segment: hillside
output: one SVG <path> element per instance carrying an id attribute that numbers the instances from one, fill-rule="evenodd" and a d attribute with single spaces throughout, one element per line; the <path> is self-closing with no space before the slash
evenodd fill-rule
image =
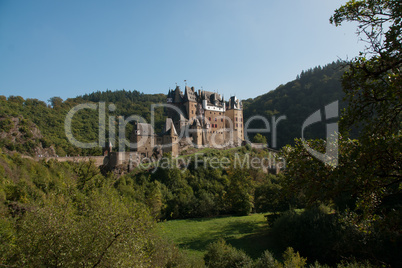
<path id="1" fill-rule="evenodd" d="M 0 96 L 0 118 L 20 117 L 39 129 L 41 137 L 35 141 L 37 147 L 54 148 L 56 154 L 61 156 L 68 155 L 101 155 L 101 148 L 83 149 L 71 145 L 67 139 L 64 129 L 64 121 L 68 112 L 78 104 L 106 102 L 106 118 L 113 117 L 117 120 L 115 132 L 118 136 L 117 124 L 120 116 L 126 118 L 132 115 L 139 115 L 149 122 L 151 118 L 150 108 L 153 103 L 164 103 L 167 95 L 161 94 L 146 94 L 135 91 L 120 90 L 114 91 L 107 90 L 102 92 L 99 91 L 65 100 L 57 97 L 50 98 L 48 106 L 45 102 L 35 99 L 24 99 L 18 96 Z M 277 126 L 277 148 L 293 143 L 294 138 L 301 136 L 301 127 L 305 119 L 315 111 L 336 100 L 342 100 L 343 96 L 340 81 L 343 70 L 340 62 L 335 62 L 322 67 L 317 67 L 303 72 L 295 80 L 280 86 L 274 90 L 253 99 L 244 100 L 244 121 L 255 115 L 264 116 L 270 122 L 272 131 L 272 116 L 278 117 L 282 115 L 286 115 L 286 120 L 281 120 Z M 74 137 L 79 141 L 88 142 L 97 140 L 99 131 L 98 114 L 96 110 L 85 109 L 76 113 L 73 119 L 72 129 Z M 325 137 L 325 123 L 318 123 L 306 129 L 305 137 L 316 138 Z M 16 150 L 23 153 L 34 154 L 34 150 L 24 148 L 20 145 L 10 146 L 10 139 L 3 139 L 0 146 L 4 148 L 8 146 L 10 150 Z M 155 114 L 156 132 L 161 131 L 164 123 L 164 109 L 157 109 Z M 263 128 L 262 121 L 256 121 L 249 126 L 256 128 Z M 5 136 L 13 135 L 0 125 L 0 133 Z M 269 144 L 272 148 L 272 133 L 263 133 L 267 138 Z M 129 123 L 126 128 L 126 138 L 133 128 Z M 115 111 L 110 111 L 109 106 L 112 102 L 116 106 Z M 109 128 L 106 122 L 106 133 L 109 133 Z M 30 132 L 37 131 L 32 128 Z M 346 106 L 342 102 L 341 107 Z"/>
<path id="2" fill-rule="evenodd" d="M 273 122 L 272 117 L 275 116 L 276 120 L 284 114 L 287 118 L 277 123 L 277 146 L 274 148 L 279 148 L 287 144 L 293 144 L 294 138 L 301 137 L 301 129 L 304 121 L 313 113 L 319 109 L 323 109 L 326 105 L 339 99 L 340 110 L 347 106 L 342 100 L 344 96 L 342 89 L 340 80 L 344 70 L 343 66 L 341 62 L 334 62 L 323 67 L 319 66 L 302 72 L 296 79 L 284 85 L 280 85 L 274 90 L 253 99 L 248 99 L 243 101 L 245 123 L 251 116 L 260 115 L 266 118 L 270 123 L 271 133 L 264 134 L 267 138 L 269 146 L 272 147 L 272 140 Z M 325 138 L 325 123 L 323 122 L 307 128 L 306 127 L 305 138 Z M 249 126 L 256 128 L 264 128 L 262 121 L 256 121 Z"/>
<path id="3" fill-rule="evenodd" d="M 9 126 L 9 118 L 22 118 L 26 125 L 27 131 L 37 133 L 36 127 L 40 132 L 41 137 L 35 140 L 35 146 L 46 148 L 54 147 L 56 154 L 61 156 L 68 155 L 101 155 L 101 148 L 84 149 L 78 148 L 70 144 L 66 136 L 64 128 L 65 119 L 68 112 L 77 105 L 84 103 L 98 103 L 100 100 L 106 102 L 106 107 L 111 103 L 115 104 L 116 110 L 112 112 L 106 109 L 106 117 L 113 115 L 118 123 L 118 116 L 127 117 L 133 115 L 140 115 L 148 121 L 150 121 L 150 108 L 151 104 L 165 102 L 165 95 L 161 94 L 144 94 L 137 91 L 130 91 L 122 90 L 114 92 L 107 90 L 64 100 L 58 97 L 54 97 L 49 100 L 51 106 L 37 99 L 24 99 L 19 96 L 11 96 L 7 98 L 4 96 L 0 96 L 0 120 L 6 120 L 0 126 L 0 133 L 2 138 L 0 141 L 0 148 L 5 148 L 9 150 L 15 150 L 21 153 L 35 155 L 34 150 L 21 147 L 21 140 L 6 138 L 14 136 L 21 137 L 13 132 L 14 127 Z M 84 142 L 94 141 L 98 140 L 99 127 L 98 110 L 83 109 L 75 114 L 72 121 L 72 129 L 74 137 L 78 140 Z M 156 110 L 155 117 L 157 129 L 162 129 L 163 117 L 163 110 Z M 127 124 L 127 134 L 131 131 L 131 125 Z M 109 132 L 108 124 L 106 124 L 106 133 Z"/>

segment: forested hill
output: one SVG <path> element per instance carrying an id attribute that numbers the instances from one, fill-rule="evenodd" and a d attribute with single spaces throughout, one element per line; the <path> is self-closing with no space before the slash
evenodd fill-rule
<path id="1" fill-rule="evenodd" d="M 106 90 L 102 92 L 100 91 L 64 100 L 58 97 L 54 97 L 49 100 L 49 104 L 36 99 L 24 99 L 18 96 L 0 96 L 0 148 L 11 151 L 16 151 L 26 154 L 36 155 L 38 151 L 53 152 L 58 155 L 101 155 L 101 148 L 89 149 L 80 149 L 70 144 L 66 137 L 64 129 L 64 121 L 68 112 L 76 105 L 89 102 L 97 103 L 101 101 L 106 102 L 106 116 L 114 116 L 117 121 L 119 116 L 127 117 L 133 115 L 141 116 L 150 122 L 151 112 L 150 114 L 151 104 L 158 103 L 166 103 L 166 94 L 145 94 L 138 91 L 119 90 L 115 91 Z M 340 83 L 340 78 L 342 74 L 342 63 L 336 62 L 322 68 L 318 67 L 305 71 L 295 80 L 280 86 L 276 89 L 253 99 L 244 100 L 244 112 L 245 120 L 255 115 L 261 115 L 267 118 L 271 124 L 272 131 L 272 116 L 286 115 L 287 119 L 279 122 L 277 128 L 277 148 L 293 142 L 294 137 L 300 137 L 302 124 L 309 115 L 335 100 L 342 100 L 343 94 Z M 73 119 L 73 135 L 78 141 L 88 142 L 98 140 L 98 111 L 85 109 L 78 112 Z M 325 123 L 317 124 L 306 129 L 306 136 L 310 138 L 321 137 L 325 136 Z M 156 131 L 161 131 L 164 120 L 163 109 L 159 108 L 155 112 Z M 27 126 L 33 125 L 35 127 L 29 130 L 22 127 L 18 127 L 21 133 L 12 133 L 9 131 L 16 128 L 13 122 L 22 122 Z M 115 104 L 116 110 L 110 113 L 108 104 Z M 272 147 L 271 133 L 265 133 L 268 139 L 268 143 Z M 132 129 L 130 123 L 127 127 L 127 136 Z M 17 143 L 14 138 L 15 134 L 22 141 Z M 261 127 L 261 122 L 255 122 L 254 126 Z M 36 127 L 39 129 L 40 133 L 36 135 Z M 106 133 L 108 133 L 108 124 L 106 124 Z"/>
<path id="2" fill-rule="evenodd" d="M 24 154 L 34 155 L 38 155 L 37 151 L 53 152 L 59 156 L 70 155 L 74 156 L 79 155 L 101 155 L 101 148 L 85 149 L 81 149 L 71 145 L 67 139 L 64 129 L 64 124 L 67 113 L 78 104 L 91 102 L 96 103 L 103 100 L 107 105 L 113 103 L 117 109 L 111 113 L 106 105 L 106 116 L 110 115 L 115 117 L 117 122 L 119 116 L 125 116 L 138 115 L 150 122 L 150 108 L 152 103 L 163 103 L 167 100 L 165 94 L 146 94 L 135 91 L 120 90 L 116 91 L 107 90 L 103 92 L 95 92 L 90 94 L 64 100 L 58 97 L 54 97 L 49 100 L 49 105 L 44 102 L 37 99 L 24 99 L 19 96 L 11 96 L 7 98 L 4 96 L 0 96 L 0 149 L 7 151 L 17 151 Z M 73 134 L 76 139 L 83 142 L 98 141 L 98 110 L 83 109 L 76 113 L 73 118 L 72 125 Z M 161 127 L 163 119 L 163 111 L 160 109 L 155 112 L 155 119 L 157 123 L 157 127 Z M 25 124 L 21 127 L 15 127 L 15 122 L 21 122 Z M 127 132 L 131 132 L 131 125 L 127 125 Z M 36 134 L 36 127 L 39 129 L 40 133 Z M 106 133 L 108 133 L 108 124 L 106 124 Z M 18 142 L 14 139 L 17 134 Z"/>
<path id="3" fill-rule="evenodd" d="M 266 118 L 270 122 L 271 133 L 260 133 L 266 136 L 269 146 L 272 147 L 272 122 L 273 124 L 272 115 L 277 119 L 283 115 L 287 116 L 285 120 L 278 121 L 277 128 L 277 149 L 287 144 L 293 144 L 294 138 L 301 137 L 301 131 L 303 123 L 312 113 L 319 109 L 323 111 L 325 106 L 339 99 L 339 106 L 341 111 L 346 106 L 342 99 L 344 95 L 341 86 L 341 77 L 345 69 L 341 62 L 334 62 L 323 67 L 319 66 L 302 72 L 296 79 L 265 94 L 252 99 L 243 100 L 245 121 L 251 117 L 256 115 L 260 115 Z M 305 138 L 324 138 L 326 134 L 325 119 L 323 122 L 314 124 L 305 129 Z M 264 128 L 262 121 L 255 121 L 250 126 L 257 128 Z"/>

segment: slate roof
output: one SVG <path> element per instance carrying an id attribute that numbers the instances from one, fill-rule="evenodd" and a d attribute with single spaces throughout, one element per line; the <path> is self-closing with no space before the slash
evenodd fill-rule
<path id="1" fill-rule="evenodd" d="M 166 133 L 171 127 L 172 124 L 173 126 L 173 120 L 170 118 L 166 118 L 165 122 L 164 131 L 162 132 Z"/>
<path id="2" fill-rule="evenodd" d="M 223 99 L 220 94 L 214 92 L 204 91 L 201 93 L 203 101 L 204 100 L 207 100 L 207 104 L 213 106 L 211 105 L 219 107 L 223 106 Z"/>
<path id="3" fill-rule="evenodd" d="M 183 100 L 183 96 L 184 98 L 183 94 L 180 89 L 179 86 L 176 86 L 175 91 L 174 89 L 172 96 L 173 94 L 173 102 L 176 103 L 181 103 Z"/>
<path id="4" fill-rule="evenodd" d="M 172 131 L 173 133 L 173 135 L 178 135 L 175 127 L 171 118 L 166 118 L 164 129 L 164 131 L 162 135 L 172 135 Z"/>
<path id="5" fill-rule="evenodd" d="M 185 102 L 188 101 L 196 102 L 197 100 L 196 92 L 195 94 L 194 88 L 191 88 L 187 86 L 185 88 L 184 100 Z"/>
<path id="6" fill-rule="evenodd" d="M 138 134 L 140 136 L 153 136 L 154 134 L 154 130 L 151 124 L 143 123 L 137 123 L 137 129 L 135 130 L 139 131 Z"/>
<path id="7" fill-rule="evenodd" d="M 228 105 L 228 109 L 242 109 L 242 104 L 240 100 L 235 97 L 237 96 L 232 96 L 229 100 Z"/>

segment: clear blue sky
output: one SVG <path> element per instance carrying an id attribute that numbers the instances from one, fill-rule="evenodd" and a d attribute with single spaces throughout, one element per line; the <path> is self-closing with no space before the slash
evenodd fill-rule
<path id="1" fill-rule="evenodd" d="M 340 58 L 344 59 L 356 56 L 363 47 L 355 33 L 355 25 L 347 24 L 337 27 L 328 23 L 333 11 L 346 1 L 330 0 L 281 0 L 244 0 L 154 1 L 103 1 L 42 0 L 28 1 L 0 0 L 0 95 L 17 95 L 27 98 L 35 98 L 46 101 L 51 97 L 58 96 L 64 99 L 100 90 L 136 90 L 146 93 L 165 93 L 177 83 L 183 88 L 185 79 L 190 86 L 225 94 L 226 100 L 231 94 L 243 99 L 261 95 L 293 79 L 303 70 L 319 65 L 324 65 Z"/>

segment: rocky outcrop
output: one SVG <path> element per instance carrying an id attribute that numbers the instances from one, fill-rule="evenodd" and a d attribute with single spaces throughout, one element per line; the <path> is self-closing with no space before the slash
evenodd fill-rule
<path id="1" fill-rule="evenodd" d="M 51 145 L 49 141 L 46 141 L 37 126 L 32 122 L 26 119 L 21 116 L 16 117 L 6 116 L 2 115 L 4 116 L 0 116 L 0 147 L 3 151 L 8 152 L 18 152 L 20 153 L 38 157 L 47 157 L 56 156 L 55 150 Z"/>

